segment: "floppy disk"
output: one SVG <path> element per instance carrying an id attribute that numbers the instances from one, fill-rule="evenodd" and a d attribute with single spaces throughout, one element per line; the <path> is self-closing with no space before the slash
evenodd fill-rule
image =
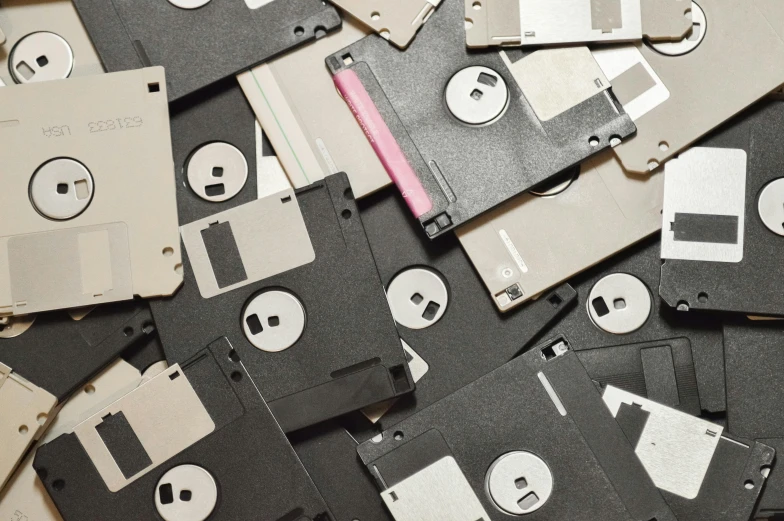
<path id="1" fill-rule="evenodd" d="M 692 27 L 691 0 L 476 0 L 465 0 L 466 38 L 468 47 L 506 46 L 564 44 L 590 42 L 598 43 L 632 41 L 647 39 L 653 41 L 677 41 L 683 39 Z"/>
<path id="2" fill-rule="evenodd" d="M 543 344 L 434 404 L 358 447 L 358 453 L 378 486 L 382 498 L 396 521 L 426 519 L 448 519 L 456 521 L 501 520 L 525 514 L 530 520 L 559 519 L 588 520 L 672 520 L 676 519 L 651 481 L 574 353 L 557 349 L 553 344 Z"/>
<path id="3" fill-rule="evenodd" d="M 90 378 L 124 352 L 127 357 L 130 346 L 144 344 L 140 341 L 155 330 L 146 303 L 132 301 L 96 307 L 84 316 L 78 315 L 74 318 L 64 310 L 21 317 L 5 317 L 0 320 L 0 404 L 4 413 L 0 420 L 0 439 L 5 447 L 0 456 L 0 488 L 9 477 L 30 445 L 44 433 L 55 414 L 55 407 L 63 402 Z"/>
<path id="4" fill-rule="evenodd" d="M 330 1 L 352 15 L 381 36 L 400 48 L 405 49 L 413 39 L 417 32 L 443 0 L 332 0 Z"/>
<path id="5" fill-rule="evenodd" d="M 184 261 L 187 282 L 175 297 L 151 303 L 168 360 L 173 364 L 188 359 L 198 347 L 208 345 L 218 334 L 229 338 L 286 433 L 414 390 L 413 383 L 346 175 L 338 173 L 297 192 L 291 189 L 187 223 L 180 230 L 187 255 Z"/>
<path id="6" fill-rule="evenodd" d="M 173 101 L 219 80 L 233 75 L 295 47 L 313 41 L 327 32 L 340 27 L 341 21 L 336 9 L 319 0 L 108 0 L 74 0 L 76 7 L 107 71 L 114 71 L 159 65 L 166 68 L 169 101 Z"/>
<path id="7" fill-rule="evenodd" d="M 0 9 L 0 86 L 35 82 L 103 73 L 100 60 L 77 14 L 72 2 L 68 0 L 52 0 L 45 2 L 32 2 L 28 0 L 4 0 Z"/>
<path id="8" fill-rule="evenodd" d="M 753 439 L 775 448 L 779 457 L 770 471 L 765 488 L 759 502 L 756 518 L 768 518 L 784 514 L 784 465 L 780 465 L 780 450 L 784 451 L 784 412 L 781 406 L 784 395 L 779 376 L 784 368 L 784 324 L 780 321 L 752 321 L 744 317 L 724 324 L 727 397 L 727 427 L 731 434 Z"/>
<path id="9" fill-rule="evenodd" d="M 667 164 L 665 171 L 665 189 L 661 254 L 662 258 L 660 294 L 667 304 L 679 309 L 717 310 L 759 315 L 784 315 L 784 283 L 775 275 L 780 269 L 780 254 L 784 245 L 784 181 L 780 169 L 784 155 L 777 137 L 770 130 L 784 124 L 784 102 L 766 101 L 732 123 L 727 130 L 702 142 L 700 147 L 692 148 Z"/>
<path id="10" fill-rule="evenodd" d="M 613 92 L 637 127 L 636 135 L 615 147 L 614 152 L 628 171 L 642 174 L 653 171 L 707 133 L 784 83 L 784 72 L 778 65 L 784 58 L 784 4 L 776 0 L 754 0 L 743 2 L 732 0 L 700 0 L 692 3 L 692 32 L 680 42 L 645 42 L 593 49 L 593 54 L 612 86 Z"/>
<path id="11" fill-rule="evenodd" d="M 346 17 L 341 30 L 324 37 L 317 41 L 236 76 L 273 146 L 294 188 L 301 188 L 328 175 L 343 171 L 349 175 L 355 197 L 360 198 L 392 183 L 389 176 L 357 124 L 350 110 L 337 92 L 330 73 L 323 64 L 325 57 L 359 40 L 368 34 L 353 18 Z"/>
<path id="12" fill-rule="evenodd" d="M 501 315 L 483 292 L 481 283 L 454 236 L 445 236 L 437 241 L 430 241 L 423 237 L 417 220 L 408 212 L 403 198 L 396 190 L 389 188 L 358 202 L 365 229 L 400 336 L 404 342 L 412 374 L 416 377 L 416 368 L 424 365 L 426 371 L 417 382 L 416 392 L 401 398 L 378 422 L 372 433 L 365 434 L 361 424 L 349 430 L 357 437 L 363 439 L 388 428 L 504 364 L 527 348 L 538 335 L 567 311 L 577 298 L 575 291 L 565 283 L 515 313 Z"/>
<path id="13" fill-rule="evenodd" d="M 149 297 L 173 294 L 182 282 L 180 255 L 164 71 L 162 67 L 0 88 L 0 133 L 4 145 L 0 153 L 5 182 L 0 202 L 0 316 L 25 314 L 132 299 L 134 295 Z"/>
<path id="14" fill-rule="evenodd" d="M 278 252 L 263 253 L 253 249 L 242 249 L 260 237 L 267 237 L 268 242 L 285 244 L 283 251 L 294 252 L 291 266 L 295 268 L 312 247 L 299 211 L 295 208 L 282 217 L 275 215 L 279 229 L 270 229 L 268 221 L 260 220 L 253 224 L 254 228 L 244 237 L 233 235 L 241 232 L 230 227 L 232 222 L 237 226 L 237 219 L 253 219 L 261 210 L 277 214 L 281 198 L 291 197 L 291 189 L 279 188 L 265 200 L 268 205 L 262 210 L 246 209 L 265 204 L 256 201 L 257 191 L 266 192 L 285 181 L 285 176 L 280 172 L 268 170 L 281 167 L 269 163 L 261 164 L 265 159 L 276 162 L 273 152 L 259 135 L 253 113 L 234 79 L 230 78 L 206 89 L 209 96 L 203 101 L 194 104 L 189 98 L 172 105 L 172 137 L 178 182 L 178 207 L 183 230 L 183 239 L 195 237 L 198 242 L 199 234 L 185 232 L 192 224 L 198 230 L 204 221 L 225 223 L 228 227 L 228 236 L 236 243 L 226 251 L 240 258 L 229 258 L 228 263 L 213 265 L 215 252 L 223 245 L 213 242 L 221 237 L 220 233 L 210 236 L 208 232 L 200 234 L 207 252 L 207 263 L 202 262 L 194 280 L 187 276 L 194 294 L 186 298 L 187 288 L 170 301 L 152 301 L 155 315 L 169 332 L 164 334 L 164 344 L 171 361 L 188 355 L 179 344 L 178 327 L 190 327 L 181 314 L 180 306 L 222 306 L 226 304 L 211 300 L 202 301 L 197 292 L 214 271 L 219 293 L 225 291 L 225 280 L 219 277 L 232 276 L 229 269 L 238 269 L 242 277 L 264 275 L 268 286 L 274 286 L 272 275 L 278 272 L 262 273 L 268 260 L 274 259 L 273 269 L 285 271 L 287 259 L 277 259 Z M 255 333 L 238 331 L 240 335 L 254 338 L 250 358 L 256 360 L 256 364 L 268 364 L 267 359 L 283 359 L 282 364 L 296 364 L 314 355 L 301 353 L 305 345 L 317 345 L 317 333 L 310 327 L 325 327 L 330 316 L 325 310 L 332 304 L 326 301 L 314 308 L 306 301 L 307 309 L 291 306 L 306 296 L 318 294 L 317 284 L 312 278 L 306 282 L 313 288 L 310 293 L 296 289 L 296 296 L 289 292 L 273 291 L 257 300 L 264 310 L 272 310 L 269 316 L 256 316 L 256 320 L 279 320 L 276 325 L 252 322 Z M 325 240 L 321 267 L 340 263 L 331 255 L 351 255 L 350 251 L 343 251 L 340 226 L 336 219 L 345 220 L 343 216 L 338 216 L 328 200 L 329 194 L 323 194 L 328 206 L 316 211 L 315 219 L 331 215 L 332 222 L 319 222 L 316 229 L 330 229 Z M 331 281 L 335 291 L 340 291 L 342 276 L 362 286 L 360 293 L 366 298 L 372 294 L 373 280 L 366 268 L 359 269 L 356 274 L 349 275 L 351 265 L 373 261 L 365 245 L 366 254 L 344 268 Z M 375 332 L 385 331 L 388 339 L 393 338 L 394 325 L 382 299 L 383 295 L 379 290 L 377 300 L 369 305 L 364 317 L 390 317 L 388 326 L 379 325 Z M 310 384 L 315 385 L 332 379 L 320 372 L 323 368 L 313 368 L 310 374 L 303 375 L 294 383 L 294 391 L 301 392 Z M 403 353 L 397 341 L 391 340 L 396 347 L 390 351 L 389 345 L 379 344 L 378 353 L 392 353 L 383 357 L 387 363 L 399 358 L 399 363 L 403 363 Z M 341 380 L 338 372 L 333 388 L 344 386 L 337 394 L 348 393 L 352 381 L 361 388 L 361 384 L 355 376 Z M 355 335 L 350 342 L 352 352 L 341 355 L 353 359 L 362 354 L 360 335 Z M 319 348 L 325 357 L 340 357 L 341 349 L 337 337 L 333 335 L 331 349 Z M 257 383 L 269 391 L 269 400 L 273 397 L 283 398 L 285 384 L 278 385 Z M 276 343 L 271 349 L 285 349 L 296 343 L 290 358 L 270 350 L 265 357 L 261 354 L 270 340 Z M 371 368 L 381 362 L 381 358 L 375 361 L 368 350 L 367 357 L 355 361 L 368 362 L 366 366 L 354 368 L 358 372 L 366 368 L 378 378 Z M 196 335 L 203 335 L 202 345 L 221 325 L 211 324 Z M 251 373 L 273 381 L 272 373 L 254 366 Z M 298 342 L 299 334 L 290 335 L 307 324 L 309 333 Z M 351 231 L 346 233 L 359 238 L 362 230 L 347 223 Z M 350 189 L 348 184 L 340 190 L 339 198 L 350 197 Z M 334 408 L 347 407 L 343 402 L 324 408 L 330 411 Z M 249 299 L 248 294 L 237 291 L 235 298 Z M 323 322 L 315 323 L 313 315 L 318 310 Z M 336 323 L 353 323 L 351 318 L 335 319 Z M 367 406 L 367 396 L 352 397 Z M 272 407 L 285 407 L 292 402 L 283 400 Z M 221 212 L 234 216 L 228 219 L 219 219 Z M 352 366 L 353 362 L 346 362 L 345 366 L 331 368 L 337 370 Z M 301 414 L 308 418 L 314 411 L 306 411 Z M 389 390 L 384 390 L 383 398 L 390 398 Z M 237 313 L 242 313 L 242 304 L 238 302 Z M 265 329 L 273 336 L 260 335 Z M 267 230 L 259 236 L 257 228 Z M 285 197 L 278 194 L 281 190 L 286 191 Z M 292 427 L 284 422 L 284 430 Z M 353 373 L 350 367 L 344 376 Z M 375 383 L 384 382 L 384 375 Z M 273 315 L 276 309 L 280 311 L 281 315 Z M 292 409 L 289 414 L 300 414 Z M 339 299 L 350 300 L 349 295 Z M 335 358 L 331 358 L 329 363 L 334 364 Z M 316 277 L 316 267 L 311 277 Z M 191 349 L 199 343 L 184 348 Z M 293 395 L 286 400 L 296 400 Z M 258 178 L 258 191 L 255 187 Z M 324 396 L 322 400 L 332 399 Z M 245 328 L 252 327 L 246 323 Z"/>
<path id="15" fill-rule="evenodd" d="M 691 415 L 700 416 L 701 410 L 695 368 L 689 340 L 685 338 L 675 338 L 662 341 L 657 341 L 580 350 L 575 352 L 591 378 L 603 389 L 609 385 L 645 398 Z"/>
<path id="16" fill-rule="evenodd" d="M 340 424 L 333 420 L 301 430 L 290 435 L 289 439 L 308 473 L 323 496 L 336 521 L 370 520 L 375 521 L 391 521 L 392 519 L 379 495 L 371 477 L 357 455 L 357 442 Z"/>
<path id="17" fill-rule="evenodd" d="M 646 178 L 626 172 L 612 153 L 608 151 L 551 180 L 547 187 L 516 197 L 456 230 L 456 234 L 500 311 L 507 311 L 525 303 L 551 288 L 659 230 L 661 226 L 661 206 L 664 174 L 657 172 Z"/>
<path id="18" fill-rule="evenodd" d="M 609 83 L 586 47 L 547 50 L 513 57 L 495 52 L 471 53 L 465 47 L 463 6 L 460 0 L 444 0 L 406 52 L 394 48 L 373 34 L 326 58 L 335 83 L 392 180 L 404 196 L 410 210 L 432 238 L 547 180 L 552 176 L 633 133 L 634 125 L 610 92 Z"/>
<path id="19" fill-rule="evenodd" d="M 332 519 L 322 499 L 244 368 L 243 363 L 225 338 L 220 338 L 181 366 L 175 364 L 128 394 L 91 416 L 67 433 L 40 447 L 33 466 L 65 521 L 93 518 L 105 520 L 146 520 L 160 517 L 166 520 L 253 519 L 327 521 Z"/>
<path id="20" fill-rule="evenodd" d="M 659 242 L 652 239 L 644 242 L 578 276 L 570 282 L 575 288 L 579 297 L 576 306 L 560 320 L 553 330 L 564 337 L 573 349 L 578 350 L 645 344 L 650 350 L 640 354 L 641 371 L 631 371 L 630 377 L 638 382 L 628 382 L 625 386 L 612 379 L 606 382 L 626 389 L 642 391 L 640 377 L 644 380 L 647 391 L 645 395 L 666 405 L 693 412 L 694 383 L 688 356 L 682 356 L 683 345 L 690 348 L 701 409 L 710 412 L 725 411 L 725 394 L 721 323 L 715 317 L 680 313 L 666 305 L 657 295 L 660 271 Z M 623 365 L 619 359 L 613 374 L 622 375 Z M 660 389 L 653 393 L 651 386 Z"/>
<path id="21" fill-rule="evenodd" d="M 707 521 L 748 519 L 752 516 L 775 457 L 775 449 L 764 444 L 735 437 L 723 432 L 723 427 L 608 385 L 603 392 L 604 401 L 622 428 L 643 465 L 679 520 Z"/>
<path id="22" fill-rule="evenodd" d="M 150 351 L 144 358 L 158 356 L 158 362 L 148 367 L 144 366 L 139 368 L 132 356 L 128 358 L 135 363 L 130 363 L 123 359 L 117 360 L 82 387 L 81 392 L 73 395 L 61 408 L 38 444 L 46 443 L 66 432 L 71 432 L 78 423 L 133 390 L 141 383 L 166 367 L 162 360 L 163 354 L 157 342 L 150 342 L 135 355 Z M 37 521 L 61 521 L 61 517 L 42 484 L 33 467 L 34 451 L 30 451 L 0 494 L 0 518 L 15 520 L 35 519 Z"/>

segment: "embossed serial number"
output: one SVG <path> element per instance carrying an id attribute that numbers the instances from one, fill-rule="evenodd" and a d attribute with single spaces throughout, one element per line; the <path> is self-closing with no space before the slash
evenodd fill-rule
<path id="1" fill-rule="evenodd" d="M 124 117 L 100 121 L 88 122 L 89 133 L 93 133 L 139 127 L 143 125 L 143 119 L 139 116 L 134 116 L 132 117 Z"/>

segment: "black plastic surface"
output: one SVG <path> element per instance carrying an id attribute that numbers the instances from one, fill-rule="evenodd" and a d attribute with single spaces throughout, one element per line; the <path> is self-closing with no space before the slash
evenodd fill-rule
<path id="1" fill-rule="evenodd" d="M 540 122 L 497 51 L 468 51 L 465 40 L 465 6 L 463 0 L 444 0 L 405 51 L 399 50 L 377 35 L 371 35 L 328 57 L 326 61 L 334 75 L 348 68 L 357 74 L 433 203 L 433 208 L 419 219 L 429 236 L 434 237 L 494 207 L 517 194 L 527 191 L 565 169 L 608 147 L 611 137 L 627 137 L 637 129 L 619 103 L 602 92 L 548 121 Z M 449 111 L 444 100 L 444 90 L 454 74 L 469 66 L 489 67 L 503 78 L 509 90 L 509 103 L 505 113 L 497 121 L 483 126 L 469 126 L 456 119 Z M 344 59 L 349 54 L 354 63 L 346 65 Z M 599 140 L 595 147 L 590 144 L 591 138 Z"/>
<path id="2" fill-rule="evenodd" d="M 75 0 L 75 5 L 107 71 L 111 72 L 158 65 L 166 67 L 168 99 L 173 101 L 222 79 L 227 78 L 290 49 L 314 40 L 317 36 L 340 27 L 341 20 L 335 8 L 319 0 L 276 0 L 256 9 L 249 9 L 243 0 L 212 0 L 198 9 L 182 9 L 165 0 Z"/>
<path id="3" fill-rule="evenodd" d="M 784 458 L 784 438 L 773 438 L 756 440 L 776 450 L 776 460 L 771 469 L 761 496 L 758 503 L 755 518 L 771 518 L 779 520 L 784 518 L 784 464 L 778 465 Z"/>
<path id="4" fill-rule="evenodd" d="M 668 492 L 661 492 L 680 521 L 730 521 L 750 519 L 755 511 L 756 505 L 763 488 L 762 470 L 771 466 L 775 456 L 774 448 L 761 443 L 742 439 L 733 440 L 725 435 L 720 440 L 698 495 L 696 499 L 687 499 Z"/>
<path id="5" fill-rule="evenodd" d="M 748 520 L 752 515 L 764 484 L 762 471 L 771 467 L 775 454 L 773 447 L 744 439 L 739 439 L 723 434 L 720 438 L 696 497 L 690 499 L 668 491 L 660 491 L 679 521 L 721 521 Z M 622 403 L 617 415 L 616 419 L 633 446 L 637 448 L 640 437 L 650 417 L 649 413 L 638 406 Z"/>
<path id="6" fill-rule="evenodd" d="M 233 521 L 246 519 L 328 521 L 332 519 L 324 502 L 273 417 L 244 371 L 238 357 L 230 355 L 231 347 L 225 339 L 221 339 L 182 366 L 183 371 L 217 425 L 215 431 L 115 493 L 109 491 L 75 434 L 66 434 L 41 447 L 36 454 L 34 466 L 65 521 L 80 521 L 86 519 L 129 521 L 159 519 L 154 500 L 158 481 L 168 470 L 182 464 L 195 464 L 207 470 L 217 482 L 219 494 L 218 502 L 209 519 Z M 215 414 L 228 404 L 231 418 L 219 418 Z"/>
<path id="7" fill-rule="evenodd" d="M 336 521 L 392 521 L 392 517 L 388 512 L 371 477 L 357 455 L 357 443 L 348 432 L 334 421 L 330 421 L 301 430 L 288 436 L 303 464 L 327 503 Z"/>
<path id="8" fill-rule="evenodd" d="M 784 385 L 781 376 L 784 372 L 784 322 L 739 320 L 724 325 L 726 371 L 727 375 L 727 427 L 732 434 L 757 440 L 777 449 L 776 463 L 773 467 L 759 504 L 758 517 L 784 516 L 784 467 L 781 463 L 784 453 Z"/>

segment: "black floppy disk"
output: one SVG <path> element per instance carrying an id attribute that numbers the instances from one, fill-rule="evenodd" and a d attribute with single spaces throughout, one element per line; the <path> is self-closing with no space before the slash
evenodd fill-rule
<path id="1" fill-rule="evenodd" d="M 679 521 L 731 521 L 751 518 L 774 460 L 775 450 L 766 444 L 728 435 L 721 426 L 649 400 L 612 386 L 607 386 L 603 392 L 603 399 L 634 447 L 638 457 Z"/>
<path id="2" fill-rule="evenodd" d="M 613 95 L 610 85 L 586 46 L 524 53 L 472 52 L 466 49 L 464 4 L 459 0 L 444 0 L 405 52 L 392 47 L 382 37 L 371 35 L 326 58 L 339 92 L 349 105 L 393 181 L 404 196 L 411 211 L 432 238 L 492 208 L 515 195 L 523 193 L 599 151 L 620 142 L 636 130 L 633 123 Z"/>
<path id="3" fill-rule="evenodd" d="M 567 284 L 560 285 L 514 313 L 502 314 L 483 290 L 482 282 L 453 234 L 432 242 L 422 235 L 418 222 L 407 210 L 402 196 L 391 187 L 358 202 L 364 226 L 389 303 L 408 356 L 410 369 L 417 382 L 416 392 L 400 399 L 381 418 L 375 431 L 384 430 L 497 368 L 522 352 L 539 333 L 565 313 L 576 298 L 576 292 Z M 352 426 L 350 431 L 360 438 L 366 437 Z"/>
<path id="4" fill-rule="evenodd" d="M 665 165 L 665 189 L 662 240 L 662 260 L 660 294 L 670 306 L 683 310 L 691 309 L 734 312 L 746 314 L 784 316 L 784 282 L 778 274 L 781 268 L 781 252 L 784 245 L 784 177 L 781 172 L 784 156 L 779 137 L 774 130 L 784 125 L 784 102 L 767 100 L 734 119 L 727 126 Z"/>
<path id="5" fill-rule="evenodd" d="M 180 228 L 187 255 L 184 265 L 187 283 L 175 297 L 154 302 L 152 307 L 169 363 L 183 362 L 216 338 L 225 335 L 234 346 L 285 433 L 412 391 L 413 383 L 346 175 L 339 173 L 298 191 L 290 189 L 193 221 Z"/>
<path id="6" fill-rule="evenodd" d="M 169 100 L 173 101 L 224 78 L 231 76 L 297 46 L 313 41 L 322 34 L 340 27 L 341 20 L 335 8 L 319 0 L 240 0 L 76 0 L 75 5 L 107 71 L 129 70 L 154 64 L 166 67 Z"/>
<path id="7" fill-rule="evenodd" d="M 358 452 L 377 485 L 383 499 L 396 521 L 419 519 L 449 519 L 454 521 L 507 520 L 523 515 L 532 520 L 570 519 L 575 520 L 672 520 L 676 519 L 655 487 L 576 356 L 561 343 L 544 343 L 359 446 Z"/>
<path id="8" fill-rule="evenodd" d="M 600 348 L 612 348 L 617 352 L 625 352 L 636 361 L 627 366 L 620 356 L 613 361 L 613 365 L 602 369 L 612 375 L 605 382 L 659 401 L 665 405 L 695 413 L 694 394 L 698 392 L 701 409 L 710 412 L 725 411 L 725 394 L 721 323 L 712 317 L 685 315 L 667 306 L 657 295 L 660 274 L 659 241 L 651 239 L 639 244 L 571 280 L 579 296 L 577 305 L 553 328 L 555 334 L 562 334 L 575 351 Z M 607 355 L 585 354 L 586 358 Z"/>
<path id="9" fill-rule="evenodd" d="M 253 519 L 327 521 L 332 519 L 325 504 L 245 370 L 241 360 L 225 338 L 220 338 L 181 366 L 176 364 L 75 427 L 72 432 L 61 436 L 39 448 L 33 466 L 66 521 L 93 518 L 105 520 L 194 519 Z"/>
<path id="10" fill-rule="evenodd" d="M 727 427 L 732 434 L 756 440 L 784 452 L 784 412 L 781 405 L 784 401 L 784 391 L 780 376 L 784 368 L 784 322 L 777 320 L 753 320 L 744 317 L 724 324 L 724 338 L 727 391 Z M 781 453 L 777 453 L 777 462 L 770 471 L 766 485 L 759 503 L 756 518 L 766 518 L 784 514 L 784 465 L 780 464 Z"/>

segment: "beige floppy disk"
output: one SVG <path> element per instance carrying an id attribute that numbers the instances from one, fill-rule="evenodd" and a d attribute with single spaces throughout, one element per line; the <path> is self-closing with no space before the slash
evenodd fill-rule
<path id="1" fill-rule="evenodd" d="M 0 408 L 3 412 L 0 418 L 0 466 L 0 491 L 8 481 L 27 450 L 43 433 L 51 420 L 57 401 L 54 396 L 15 373 L 12 368 L 0 363 Z"/>
<path id="2" fill-rule="evenodd" d="M 686 36 L 692 25 L 690 0 L 465 0 L 467 46 L 472 47 L 549 45 L 559 45 L 575 43 L 604 43 L 638 41 L 644 38 L 654 41 L 677 41 Z"/>
<path id="3" fill-rule="evenodd" d="M 399 48 L 405 49 L 414 38 L 417 32 L 443 0 L 330 0 L 334 4 L 347 12 Z"/>
<path id="4" fill-rule="evenodd" d="M 134 298 L 172 295 L 183 282 L 164 68 L 155 67 L 130 71 L 0 88 L 0 162 L 3 166 L 3 188 L 0 192 L 0 316 L 25 314 L 63 308 L 80 307 Z"/>
<path id="5" fill-rule="evenodd" d="M 613 149 L 627 170 L 640 174 L 652 171 L 710 131 L 784 83 L 784 8 L 784 2 L 777 0 L 700 0 L 692 3 L 693 30 L 682 42 L 638 43 L 594 50 L 594 56 L 613 86 L 613 91 L 637 125 L 637 133 Z"/>
<path id="6" fill-rule="evenodd" d="M 88 75 L 101 74 L 103 70 L 100 60 L 86 32 L 71 0 L 3 0 L 0 6 L 0 84 L 28 83 Z"/>
<path id="7" fill-rule="evenodd" d="M 500 311 L 508 311 L 648 236 L 660 230 L 664 175 L 659 173 L 646 177 L 631 174 L 625 171 L 609 149 L 608 151 L 583 164 L 579 175 L 540 195 L 524 194 L 456 229 L 456 234 Z"/>
<path id="8" fill-rule="evenodd" d="M 336 90 L 332 77 L 324 63 L 324 58 L 367 36 L 368 32 L 353 19 L 346 17 L 341 31 L 329 34 L 312 44 L 288 53 L 280 58 L 237 75 L 239 82 L 294 188 L 301 188 L 332 174 L 343 171 L 348 174 L 355 197 L 360 198 L 390 184 L 391 180 L 355 119 L 351 111 Z"/>

